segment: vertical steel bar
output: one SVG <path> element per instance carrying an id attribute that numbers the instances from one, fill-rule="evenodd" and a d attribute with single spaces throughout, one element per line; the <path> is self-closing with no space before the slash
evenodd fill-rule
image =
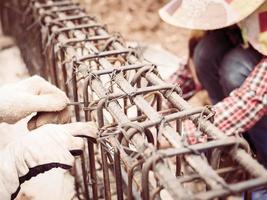
<path id="1" fill-rule="evenodd" d="M 117 198 L 118 200 L 122 200 L 124 199 L 123 196 L 123 186 L 121 170 L 121 159 L 119 150 L 116 147 L 114 154 L 114 170 L 116 182 Z"/>
<path id="2" fill-rule="evenodd" d="M 88 150 L 89 158 L 90 174 L 92 183 L 93 199 L 93 200 L 97 200 L 98 198 L 98 193 L 97 180 L 97 176 L 95 162 L 95 156 L 94 145 L 88 139 Z M 86 109 L 89 105 L 89 100 L 88 87 L 90 83 L 90 79 L 89 77 L 86 81 L 85 79 L 85 85 L 83 89 L 84 106 Z M 85 115 L 85 119 L 86 121 L 90 121 L 91 119 L 91 114 L 89 110 L 84 110 Z"/>
<path id="3" fill-rule="evenodd" d="M 109 169 L 107 157 L 107 153 L 106 151 L 103 143 L 101 143 L 100 146 L 101 152 L 102 166 L 104 181 L 105 195 L 105 199 L 107 200 L 111 200 L 111 191 L 109 173 Z M 106 99 L 101 99 L 103 100 L 100 100 L 97 106 L 97 117 L 98 127 L 101 129 L 104 125 L 104 115 L 103 111 L 105 103 L 106 103 Z"/>
<path id="4" fill-rule="evenodd" d="M 76 70 L 73 66 L 72 73 L 72 82 L 73 98 L 74 102 L 79 102 L 78 91 L 77 82 L 76 71 L 74 70 Z M 80 115 L 80 105 L 78 105 L 74 107 L 75 112 L 76 120 L 79 121 L 81 120 Z"/>
<path id="5" fill-rule="evenodd" d="M 98 199 L 98 195 L 97 180 L 96 166 L 95 165 L 96 163 L 94 149 L 94 144 L 88 140 L 87 145 L 88 143 L 89 160 L 90 172 L 90 176 L 92 184 L 93 200 L 97 200 Z"/>
<path id="6" fill-rule="evenodd" d="M 86 167 L 84 154 L 82 154 L 81 157 L 82 165 L 81 163 L 82 169 L 83 178 L 84 188 L 84 196 L 86 200 L 89 200 L 90 199 L 89 194 L 88 179 L 88 175 L 86 171 Z"/>
<path id="7" fill-rule="evenodd" d="M 182 161 L 180 156 L 176 156 L 176 175 L 177 177 L 181 175 L 181 161 Z M 179 119 L 177 120 L 176 121 L 176 129 L 177 133 L 182 134 L 182 121 L 183 120 Z"/>

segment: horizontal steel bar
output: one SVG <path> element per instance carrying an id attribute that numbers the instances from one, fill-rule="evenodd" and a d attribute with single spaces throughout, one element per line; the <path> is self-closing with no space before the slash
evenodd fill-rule
<path id="1" fill-rule="evenodd" d="M 59 7 L 55 7 L 51 10 L 48 11 L 55 13 L 58 12 L 67 12 L 77 10 L 77 11 L 82 10 L 78 5 L 70 5 L 72 6 Z"/>
<path id="2" fill-rule="evenodd" d="M 267 180 L 266 177 L 259 177 L 255 179 L 254 179 L 239 183 L 233 184 L 229 184 L 228 186 L 231 190 L 230 192 L 229 189 L 225 188 L 223 188 L 215 190 L 207 191 L 200 193 L 196 195 L 196 198 L 205 200 L 212 199 L 220 197 L 223 197 L 230 194 L 239 193 L 243 191 L 256 188 L 263 185 L 267 184 Z"/>
<path id="3" fill-rule="evenodd" d="M 82 43 L 87 42 L 95 41 L 106 40 L 110 38 L 110 36 L 93 36 L 95 37 L 90 37 L 83 39 L 79 39 L 75 38 L 69 39 L 65 41 L 63 42 L 65 43 L 61 43 L 55 44 L 61 46 L 62 46 L 70 44 Z"/>
<path id="4" fill-rule="evenodd" d="M 252 174 L 257 177 L 266 176 L 267 179 L 267 172 L 262 165 L 261 165 L 242 149 L 237 149 L 237 151 L 232 154 L 233 158 L 238 161 L 240 165 L 241 165 L 251 174 Z M 219 139 L 223 139 L 227 138 L 227 136 L 211 123 L 209 121 L 205 120 L 195 119 L 197 118 L 193 116 L 189 116 L 189 117 L 197 126 L 199 125 L 201 131 L 208 134 L 209 136 L 218 138 Z M 166 98 L 170 100 L 172 104 L 180 110 L 183 110 L 190 109 L 191 106 L 183 99 L 177 94 L 175 92 L 169 91 L 172 93 L 168 93 L 168 92 L 164 94 Z M 158 76 L 152 73 L 147 73 L 146 75 L 147 79 L 150 82 L 156 85 L 164 83 Z"/>
<path id="5" fill-rule="evenodd" d="M 104 99 L 106 99 L 108 104 L 108 101 L 121 98 L 127 98 L 125 97 L 131 98 L 136 95 L 145 94 L 152 92 L 163 90 L 166 90 L 172 88 L 173 86 L 169 84 L 164 84 L 166 85 L 156 86 L 150 86 L 137 89 L 135 90 L 137 91 L 127 94 L 125 90 L 125 93 L 124 91 L 113 93 L 108 94 Z M 99 99 L 92 102 L 90 103 L 96 104 L 103 99 Z M 204 107 L 203 109 L 202 107 L 202 111 L 199 112 L 203 112 Z M 173 118 L 172 120 L 174 120 Z"/>
<path id="6" fill-rule="evenodd" d="M 38 9 L 43 8 L 48 8 L 60 6 L 73 5 L 73 2 L 71 1 L 62 1 L 58 2 L 54 2 L 50 3 L 52 2 L 44 3 L 46 4 L 36 2 L 34 3 L 34 7 Z"/>
<path id="7" fill-rule="evenodd" d="M 127 54 L 133 51 L 130 49 L 125 49 L 123 50 L 116 50 L 106 51 L 94 54 L 88 55 L 78 58 L 78 61 L 83 61 L 97 58 L 101 58 L 109 56 L 114 56 L 123 54 Z"/>
<path id="8" fill-rule="evenodd" d="M 52 20 L 52 24 L 53 22 L 55 23 L 57 22 L 70 21 L 84 19 L 92 19 L 94 18 L 85 14 L 80 15 L 82 14 L 79 15 L 74 15 L 70 16 L 62 17 Z"/>
<path id="9" fill-rule="evenodd" d="M 164 117 L 152 120 L 147 120 L 144 122 L 142 122 L 135 124 L 141 127 L 148 128 L 152 127 L 156 125 L 158 125 L 162 122 L 166 123 L 179 119 L 183 119 L 181 118 L 187 117 L 191 115 L 199 114 L 203 112 L 204 107 L 199 107 L 201 108 L 197 108 L 189 109 L 185 111 L 181 111 L 167 115 L 164 116 Z M 119 130 L 115 131 L 114 130 L 113 134 L 118 134 L 122 132 Z M 108 134 L 104 135 L 101 136 L 108 136 Z"/>
<path id="10" fill-rule="evenodd" d="M 54 31 L 53 30 L 53 34 L 59 35 L 58 34 L 60 33 L 70 31 L 83 29 L 88 28 L 98 28 L 103 26 L 100 24 L 83 24 L 81 25 L 77 25 L 73 27 L 68 27 L 60 28 Z"/>
<path id="11" fill-rule="evenodd" d="M 181 183 L 188 182 L 198 179 L 201 179 L 200 175 L 198 174 L 191 174 L 189 175 L 185 175 L 177 177 L 178 181 L 183 182 Z M 239 166 L 240 167 L 229 167 L 218 169 L 217 168 L 216 172 L 221 175 L 223 174 L 235 172 L 242 170 L 243 169 Z"/>
<path id="12" fill-rule="evenodd" d="M 184 154 L 191 153 L 195 151 L 202 151 L 215 148 L 229 146 L 235 145 L 239 145 L 241 142 L 242 141 L 234 137 L 229 137 L 229 138 L 218 140 L 210 141 L 205 143 L 201 143 L 193 145 L 187 146 L 189 147 L 184 147 L 177 149 L 170 148 L 170 149 L 159 150 L 158 153 L 162 155 L 164 157 L 170 157 Z"/>

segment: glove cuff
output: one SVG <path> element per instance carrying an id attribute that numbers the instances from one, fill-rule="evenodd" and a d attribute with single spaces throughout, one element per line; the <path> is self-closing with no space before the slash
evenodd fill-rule
<path id="1" fill-rule="evenodd" d="M 19 183 L 18 174 L 15 165 L 15 161 L 13 156 L 8 146 L 5 149 L 0 152 L 0 164 L 1 162 L 0 169 L 0 193 L 1 199 L 10 199 L 13 193 L 18 193 L 19 189 Z M 3 198 L 3 197 L 7 197 L 8 198 Z"/>

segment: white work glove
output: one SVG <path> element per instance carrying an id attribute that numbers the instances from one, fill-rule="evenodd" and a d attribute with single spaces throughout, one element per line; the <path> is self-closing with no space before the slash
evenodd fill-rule
<path id="1" fill-rule="evenodd" d="M 65 123 L 69 121 L 69 115 L 66 108 L 69 101 L 65 93 L 56 87 L 52 85 L 42 78 L 38 76 L 34 76 L 27 79 L 14 84 L 10 84 L 0 87 L 0 122 L 15 123 L 21 119 L 33 113 L 37 112 L 37 115 L 29 123 L 29 129 L 33 129 L 41 126 L 47 123 Z"/>
<path id="2" fill-rule="evenodd" d="M 54 168 L 58 167 L 69 170 L 74 163 L 74 159 L 73 155 L 81 154 L 85 144 L 84 141 L 81 137 L 89 138 L 92 142 L 96 142 L 97 129 L 94 123 L 90 122 L 86 123 L 81 122 L 79 123 L 74 123 L 62 125 L 45 125 L 30 132 L 30 133 L 19 140 L 14 141 L 7 145 L 5 149 L 0 152 L 0 199 L 5 200 L 14 199 L 19 191 L 20 187 L 20 184 L 39 174 Z"/>

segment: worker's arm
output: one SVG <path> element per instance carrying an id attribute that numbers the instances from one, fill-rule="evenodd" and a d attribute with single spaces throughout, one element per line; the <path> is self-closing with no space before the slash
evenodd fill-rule
<path id="1" fill-rule="evenodd" d="M 216 113 L 214 119 L 214 124 L 224 133 L 229 135 L 237 133 L 244 133 L 256 124 L 267 112 L 267 59 L 265 59 L 259 64 L 258 64 L 242 85 L 237 89 L 232 92 L 228 97 L 214 106 L 214 109 Z M 196 130 L 190 123 L 186 122 L 185 127 L 185 132 L 191 137 L 190 135 L 193 135 Z"/>
<path id="2" fill-rule="evenodd" d="M 68 101 L 69 101 L 64 92 L 63 92 L 43 79 L 43 78 L 36 76 L 32 77 L 24 80 L 14 84 L 11 84 L 0 87 L 0 122 L 14 123 L 23 118 L 33 113 L 37 112 L 37 116 L 30 122 L 31 129 L 38 127 L 46 123 L 50 123 L 54 121 L 59 120 L 57 116 L 63 117 L 63 121 L 68 121 L 68 113 L 66 109 Z"/>
<path id="3" fill-rule="evenodd" d="M 8 144 L 4 150 L 0 154 L 0 194 L 1 200 L 10 200 L 11 196 L 13 200 L 16 196 L 22 183 L 39 174 L 54 168 L 58 167 L 69 170 L 74 163 L 73 153 L 81 152 L 84 147 L 84 140 L 77 136 L 81 136 L 86 137 L 95 142 L 97 130 L 93 123 L 71 123 L 73 124 L 57 125 L 45 125 L 32 131 L 24 137 Z"/>
<path id="4" fill-rule="evenodd" d="M 230 96 L 226 98 L 221 102 L 215 105 L 214 108 L 216 110 L 215 121 L 215 125 L 227 134 L 240 133 L 244 133 L 252 127 L 266 114 L 267 110 L 267 58 L 257 66 L 255 68 L 242 85 L 241 87 L 233 91 Z"/>

